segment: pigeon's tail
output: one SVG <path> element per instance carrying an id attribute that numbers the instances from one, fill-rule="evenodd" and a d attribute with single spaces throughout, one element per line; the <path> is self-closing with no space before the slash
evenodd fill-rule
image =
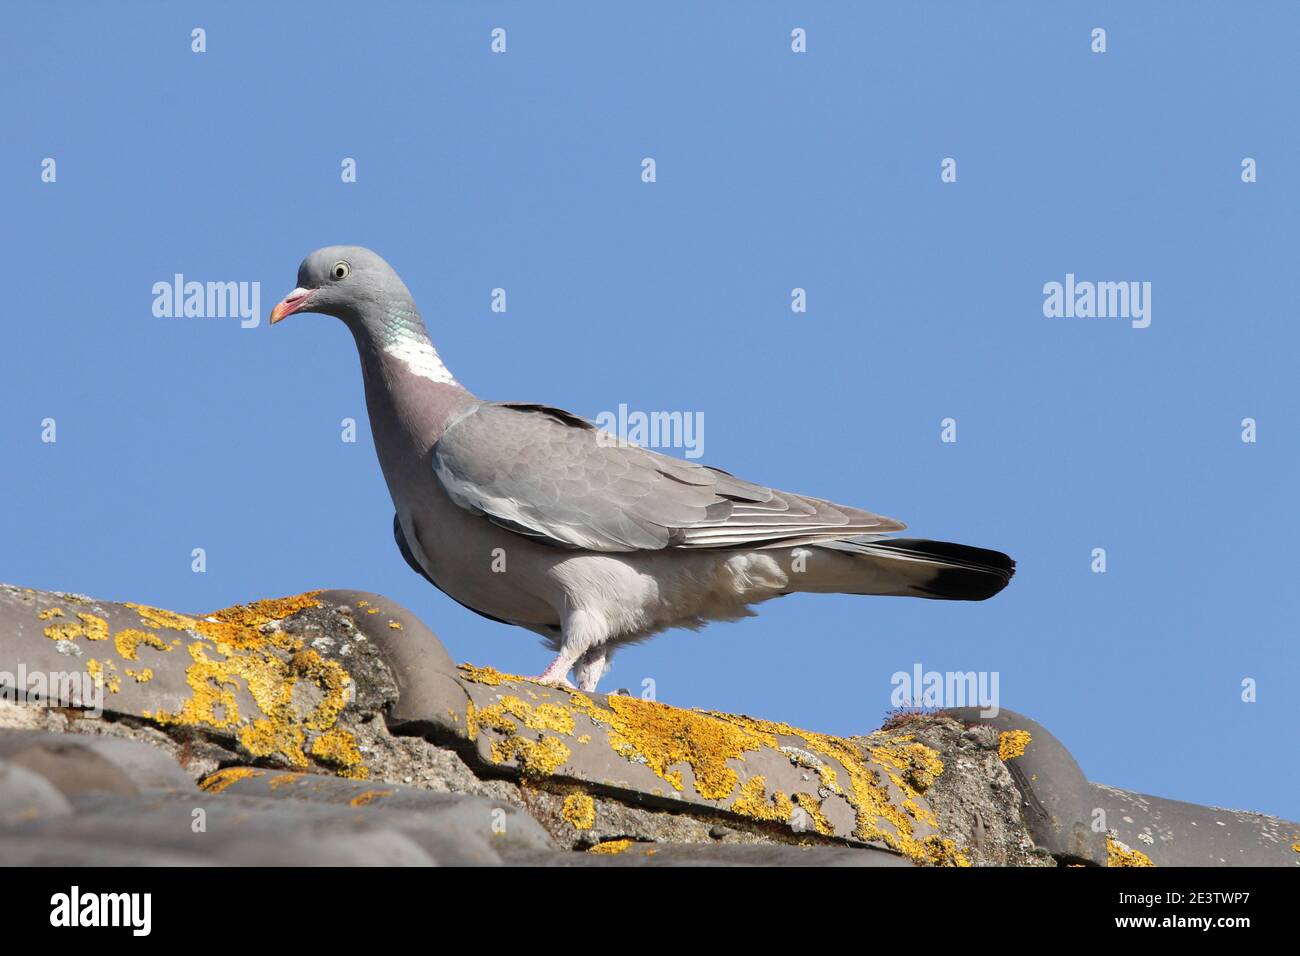
<path id="1" fill-rule="evenodd" d="M 1015 571 L 1015 561 L 1001 552 L 958 544 L 920 539 L 875 540 L 852 538 L 819 543 L 817 547 L 852 555 L 857 569 L 856 579 L 843 589 L 848 593 L 901 595 L 947 600 L 985 600 L 1000 592 L 1010 581 Z"/>

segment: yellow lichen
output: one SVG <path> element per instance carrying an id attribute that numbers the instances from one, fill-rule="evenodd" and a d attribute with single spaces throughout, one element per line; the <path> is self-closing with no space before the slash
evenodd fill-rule
<path id="1" fill-rule="evenodd" d="M 1003 731 L 999 737 L 999 757 L 1004 761 L 1021 757 L 1032 740 L 1030 733 L 1023 730 Z"/>
<path id="2" fill-rule="evenodd" d="M 912 739 L 909 735 L 899 739 L 898 743 L 872 748 L 872 756 L 879 762 L 897 771 L 903 782 L 898 784 L 901 789 L 924 793 L 943 772 L 944 766 L 936 751 L 919 743 L 905 743 Z"/>
<path id="3" fill-rule="evenodd" d="M 62 609 L 58 607 L 53 607 L 42 610 L 38 614 L 38 619 L 42 621 L 47 621 L 57 617 L 61 617 L 65 614 Z"/>
<path id="4" fill-rule="evenodd" d="M 589 830 L 594 826 L 596 819 L 596 808 L 594 799 L 587 794 L 575 793 L 565 797 L 561 811 L 561 817 L 579 830 Z"/>
<path id="5" fill-rule="evenodd" d="M 463 679 L 476 683 L 492 686 L 498 686 L 504 683 L 524 680 L 524 678 L 513 675 L 505 674 L 489 666 L 483 667 L 478 667 L 468 664 L 461 664 L 457 666 L 462 673 Z"/>
<path id="6" fill-rule="evenodd" d="M 931 836 L 919 841 L 919 855 L 912 857 L 925 865 L 940 866 L 971 867 L 970 862 L 958 849 L 955 843 L 952 839 Z"/>
<path id="7" fill-rule="evenodd" d="M 105 688 L 112 693 L 118 693 L 121 688 L 121 682 L 116 673 L 116 665 L 110 660 L 102 663 L 95 659 L 87 659 L 86 670 L 93 680 L 97 687 Z"/>
<path id="8" fill-rule="evenodd" d="M 570 698 L 575 707 L 606 728 L 611 748 L 628 759 L 641 760 L 658 776 L 679 791 L 684 788 L 682 771 L 670 769 L 682 763 L 692 768 L 696 792 L 707 799 L 721 800 L 731 795 L 737 784 L 738 774 L 726 761 L 740 758 L 746 753 L 777 745 L 773 736 L 699 712 L 685 710 L 620 694 L 608 697 L 608 709 L 602 708 L 584 694 L 573 692 Z"/>
<path id="9" fill-rule="evenodd" d="M 133 628 L 125 628 L 118 631 L 114 636 L 114 643 L 119 656 L 128 661 L 139 661 L 138 649 L 141 644 L 151 647 L 163 652 L 171 652 L 172 648 L 154 633 Z"/>
<path id="10" fill-rule="evenodd" d="M 312 755 L 324 762 L 335 766 L 341 776 L 357 779 L 366 779 L 369 775 L 369 770 L 363 765 L 363 757 L 351 732 L 340 728 L 335 728 L 317 737 L 311 747 Z"/>
<path id="11" fill-rule="evenodd" d="M 126 668 L 125 673 L 139 683 L 146 683 L 153 679 L 154 673 L 151 668 L 147 667 L 137 670 Z"/>
<path id="12" fill-rule="evenodd" d="M 850 739 L 809 732 L 781 723 L 739 715 L 687 710 L 619 694 L 600 702 L 577 691 L 568 693 L 568 708 L 531 704 L 517 696 L 505 696 L 485 708 L 468 703 L 466 717 L 471 740 L 483 729 L 504 736 L 490 743 L 490 759 L 497 764 L 516 759 L 525 774 L 552 774 L 571 754 L 557 737 L 534 742 L 522 734 L 522 728 L 543 729 L 566 735 L 573 733 L 572 716 L 579 713 L 605 729 L 608 745 L 624 758 L 643 765 L 678 792 L 692 785 L 701 798 L 721 803 L 731 798 L 730 811 L 756 820 L 788 822 L 796 806 L 804 811 L 819 834 L 834 835 L 820 800 L 813 794 L 768 793 L 763 777 L 750 777 L 741 785 L 742 770 L 747 754 L 794 743 L 810 752 L 802 763 L 789 746 L 783 749 L 798 764 L 816 768 L 822 796 L 843 796 L 856 815 L 853 837 L 866 842 L 881 841 L 921 864 L 969 865 L 954 843 L 918 834 L 918 826 L 934 827 L 938 825 L 923 796 L 945 769 L 937 751 L 895 731 L 881 731 L 868 738 Z M 499 686 L 527 680 L 492 669 L 460 664 L 464 680 L 488 686 Z M 575 739 L 583 744 L 591 738 L 585 733 Z M 538 696 L 526 688 L 521 692 L 534 699 Z M 540 720 L 545 707 L 555 708 Z"/>
<path id="13" fill-rule="evenodd" d="M 354 808 L 359 808 L 367 805 L 379 799 L 391 796 L 397 791 L 391 790 L 367 790 L 354 797 L 349 801 L 349 805 Z"/>
<path id="14" fill-rule="evenodd" d="M 238 781 L 263 775 L 264 771 L 246 767 L 232 767 L 216 771 L 199 782 L 198 786 L 203 790 L 209 793 L 220 793 Z"/>
<path id="15" fill-rule="evenodd" d="M 198 630 L 199 620 L 190 616 L 176 613 L 167 610 L 125 601 L 124 606 L 134 610 L 146 626 L 162 629 L 183 630 Z"/>
<path id="16" fill-rule="evenodd" d="M 499 702 L 490 706 L 479 708 L 474 712 L 474 721 L 477 728 L 486 728 L 510 735 L 517 733 L 518 725 L 507 711 L 503 703 Z"/>
<path id="17" fill-rule="evenodd" d="M 938 825 L 935 817 L 932 811 L 912 798 L 908 798 L 903 801 L 903 808 L 911 817 L 919 822 L 933 827 Z"/>
<path id="18" fill-rule="evenodd" d="M 293 783 L 300 779 L 300 775 L 293 773 L 284 773 L 271 778 L 267 782 L 270 789 L 274 791 Z"/>
<path id="19" fill-rule="evenodd" d="M 191 694 L 178 711 L 143 713 L 160 725 L 200 726 L 233 732 L 243 747 L 255 757 L 279 756 L 295 767 L 308 767 L 307 732 L 319 732 L 309 751 L 350 778 L 366 776 L 351 735 L 334 727 L 348 700 L 350 677 L 340 663 L 322 658 L 315 650 L 303 648 L 303 639 L 266 627 L 303 609 L 320 605 L 313 593 L 293 597 L 260 601 L 219 610 L 205 620 L 142 605 L 129 605 L 149 628 L 183 630 L 198 638 L 187 647 L 192 662 L 185 672 Z M 318 701 L 308 714 L 301 715 L 294 701 L 295 688 L 302 683 L 314 685 L 320 692 Z M 140 642 L 165 649 L 165 642 L 141 630 L 140 637 L 129 635 L 120 650 L 136 650 Z M 246 691 L 260 713 L 245 717 L 240 711 L 238 691 Z"/>
<path id="20" fill-rule="evenodd" d="M 732 811 L 759 821 L 789 822 L 794 808 L 792 801 L 781 791 L 776 791 L 770 799 L 767 797 L 765 777 L 758 775 L 744 782 L 740 787 L 735 800 L 730 808 Z"/>
<path id="21" fill-rule="evenodd" d="M 1155 867 L 1154 863 L 1150 858 L 1140 851 L 1129 847 L 1112 837 L 1107 835 L 1107 845 L 1108 867 Z"/>
<path id="22" fill-rule="evenodd" d="M 78 637 L 84 637 L 90 641 L 98 641 L 107 640 L 109 635 L 109 624 L 104 618 L 90 613 L 77 613 L 78 622 L 64 622 L 52 624 L 46 627 L 43 632 L 46 637 L 54 641 L 73 640 Z"/>
<path id="23" fill-rule="evenodd" d="M 822 786 L 834 793 L 839 794 L 843 792 L 838 782 L 838 776 L 836 770 L 828 764 L 823 763 L 817 769 Z"/>
<path id="24" fill-rule="evenodd" d="M 472 742 L 477 740 L 479 729 L 477 718 L 477 709 L 472 699 L 467 700 L 466 715 L 466 725 L 467 737 Z"/>
<path id="25" fill-rule="evenodd" d="M 941 856 L 915 837 L 915 822 L 923 822 L 916 813 L 894 803 L 889 790 L 880 780 L 876 764 L 902 793 L 904 803 L 915 802 L 943 771 L 944 767 L 935 750 L 912 741 L 911 735 L 892 735 L 880 731 L 861 746 L 851 740 L 798 729 L 787 724 L 739 715 L 730 715 L 713 712 L 712 716 L 747 728 L 774 741 L 779 736 L 798 737 L 812 751 L 839 764 L 848 777 L 848 786 L 841 791 L 856 813 L 855 837 L 864 841 L 881 841 L 918 862 L 931 863 Z M 953 864 L 960 865 L 954 856 Z"/>
<path id="26" fill-rule="evenodd" d="M 535 741 L 521 735 L 517 731 L 500 741 L 493 741 L 491 748 L 491 760 L 498 764 L 516 760 L 521 771 L 525 776 L 542 777 L 553 775 L 568 759 L 572 752 L 558 737 L 544 736 Z"/>
<path id="27" fill-rule="evenodd" d="M 402 624 L 398 621 L 392 620 L 388 622 L 388 627 L 393 630 L 402 630 Z"/>
<path id="28" fill-rule="evenodd" d="M 184 631 L 241 649 L 260 645 L 272 637 L 259 632 L 264 626 L 281 620 L 302 610 L 321 605 L 314 591 L 290 597 L 263 600 L 221 609 L 202 619 L 158 608 L 128 602 L 124 605 L 135 611 L 146 627 Z M 286 636 L 278 636 L 277 645 L 286 646 L 297 642 Z"/>
<path id="29" fill-rule="evenodd" d="M 557 704 L 541 704 L 534 706 L 516 696 L 508 695 L 501 698 L 499 706 L 506 712 L 523 721 L 528 728 L 541 731 L 547 730 L 570 735 L 574 729 L 574 718 L 568 710 Z"/>
<path id="30" fill-rule="evenodd" d="M 832 826 L 826 817 L 818 800 L 811 794 L 801 792 L 793 794 L 793 800 L 797 807 L 805 813 L 818 833 L 827 836 L 833 835 L 834 831 Z"/>
<path id="31" fill-rule="evenodd" d="M 221 622 L 229 623 L 245 628 L 259 628 L 271 623 L 282 620 L 305 609 L 319 607 L 321 603 L 316 596 L 320 591 L 313 591 L 289 597 L 266 599 L 243 605 L 236 605 L 213 612 L 210 616 Z"/>
<path id="32" fill-rule="evenodd" d="M 303 750 L 307 737 L 298 725 L 262 718 L 256 718 L 238 728 L 237 737 L 242 747 L 255 757 L 264 758 L 278 754 L 284 756 L 292 766 L 305 767 L 309 764 Z"/>
<path id="33" fill-rule="evenodd" d="M 631 846 L 634 841 L 630 839 L 617 839 L 602 842 L 590 847 L 586 852 L 594 854 L 620 854 L 624 852 Z"/>

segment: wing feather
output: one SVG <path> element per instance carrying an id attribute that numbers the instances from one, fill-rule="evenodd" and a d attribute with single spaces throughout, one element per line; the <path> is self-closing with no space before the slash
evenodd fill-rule
<path id="1" fill-rule="evenodd" d="M 691 548 L 779 547 L 860 535 L 879 535 L 904 529 L 902 522 L 852 507 L 772 489 L 743 480 L 721 470 L 671 458 L 624 442 L 571 413 L 535 404 L 482 403 L 454 422 L 433 447 L 433 474 L 455 503 L 513 531 L 558 546 L 605 552 Z"/>

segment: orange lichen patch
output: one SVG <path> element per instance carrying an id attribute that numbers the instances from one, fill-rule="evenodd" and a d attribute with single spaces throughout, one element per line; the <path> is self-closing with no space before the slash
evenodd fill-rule
<path id="1" fill-rule="evenodd" d="M 346 670 L 337 662 L 323 658 L 313 649 L 296 653 L 289 664 L 296 676 L 308 680 L 323 691 L 325 696 L 306 718 L 305 723 L 309 730 L 326 731 L 334 725 L 347 704 L 351 679 Z"/>
<path id="2" fill-rule="evenodd" d="M 52 620 L 52 618 L 65 616 L 63 610 L 58 607 L 52 607 L 40 611 L 37 616 L 39 620 L 44 621 Z"/>
<path id="3" fill-rule="evenodd" d="M 824 813 L 819 802 L 813 795 L 801 792 L 793 794 L 793 800 L 797 807 L 804 812 L 816 831 L 823 835 L 833 835 L 834 830 Z"/>
<path id="4" fill-rule="evenodd" d="M 341 776 L 357 779 L 367 779 L 370 771 L 363 765 L 363 757 L 351 732 L 340 728 L 335 728 L 317 737 L 311 747 L 311 754 L 325 763 L 334 765 Z"/>
<path id="5" fill-rule="evenodd" d="M 274 791 L 293 783 L 300 779 L 297 774 L 289 773 L 280 774 L 268 780 L 267 783 L 270 789 Z"/>
<path id="6" fill-rule="evenodd" d="M 541 731 L 547 730 L 570 735 L 574 729 L 574 719 L 572 714 L 561 705 L 544 703 L 534 706 L 516 696 L 507 695 L 502 697 L 498 706 L 508 713 L 522 721 L 527 728 Z"/>
<path id="7" fill-rule="evenodd" d="M 835 835 L 818 794 L 768 792 L 766 780 L 743 773 L 747 755 L 765 750 L 779 750 L 797 764 L 817 771 L 820 797 L 845 799 L 856 817 L 852 837 L 865 842 L 881 841 L 921 864 L 968 865 L 955 843 L 920 834 L 919 827 L 935 828 L 938 822 L 923 798 L 945 769 L 937 751 L 898 731 L 881 731 L 866 738 L 847 739 L 805 731 L 784 723 L 725 713 L 685 710 L 620 694 L 598 701 L 578 691 L 569 692 L 567 705 L 529 703 L 523 697 L 538 698 L 525 686 L 519 696 L 504 695 L 489 707 L 467 703 L 466 722 L 472 741 L 483 731 L 493 733 L 489 758 L 496 764 L 516 759 L 525 774 L 554 774 L 572 753 L 557 736 L 534 741 L 521 732 L 526 728 L 568 736 L 574 732 L 573 716 L 582 715 L 603 728 L 610 748 L 629 761 L 642 764 L 676 791 L 683 792 L 689 784 L 702 799 L 718 802 L 731 812 L 754 820 L 788 822 L 797 807 L 820 834 Z M 497 687 L 527 680 L 489 668 L 463 664 L 460 673 L 468 682 Z M 586 744 L 591 738 L 585 734 L 568 740 Z"/>
<path id="8" fill-rule="evenodd" d="M 466 728 L 467 738 L 472 742 L 476 741 L 478 736 L 479 728 L 477 720 L 477 709 L 472 699 L 467 700 L 466 711 Z"/>
<path id="9" fill-rule="evenodd" d="M 215 794 L 222 792 L 240 780 L 261 776 L 265 771 L 247 767 L 232 767 L 219 770 L 209 775 L 199 782 L 198 786 L 206 792 Z"/>
<path id="10" fill-rule="evenodd" d="M 1291 849 L 1295 852 L 1300 853 L 1300 841 L 1291 845 Z"/>
<path id="11" fill-rule="evenodd" d="M 516 760 L 521 771 L 525 776 L 542 777 L 553 775 L 571 756 L 571 749 L 557 737 L 545 736 L 535 741 L 521 735 L 517 731 L 501 741 L 493 741 L 490 754 L 493 762 L 498 764 Z"/>
<path id="12" fill-rule="evenodd" d="M 940 866 L 971 867 L 970 862 L 958 849 L 955 843 L 952 839 L 930 836 L 918 843 L 919 853 L 912 858 L 925 865 Z"/>
<path id="13" fill-rule="evenodd" d="M 596 819 L 596 808 L 594 799 L 587 794 L 575 793 L 565 797 L 561 811 L 561 817 L 579 830 L 589 830 L 594 826 Z"/>
<path id="14" fill-rule="evenodd" d="M 900 778 L 895 780 L 901 789 L 924 793 L 943 772 L 944 766 L 936 751 L 919 743 L 908 743 L 912 738 L 908 735 L 897 739 L 899 743 L 871 748 L 871 753 L 875 760 L 898 772 Z"/>
<path id="15" fill-rule="evenodd" d="M 267 626 L 318 602 L 312 593 L 290 598 L 261 601 L 216 611 L 207 621 L 141 605 L 130 605 L 148 626 L 160 629 L 181 629 L 197 637 L 187 648 L 192 662 L 186 670 L 186 681 L 192 693 L 178 711 L 142 714 L 160 725 L 200 726 L 233 732 L 243 747 L 255 757 L 279 756 L 295 767 L 308 767 L 308 731 L 322 734 L 311 745 L 309 753 L 334 766 L 346 777 L 364 776 L 361 758 L 350 735 L 334 727 L 349 698 L 350 677 L 341 664 L 321 657 L 314 649 L 304 649 L 302 639 Z M 295 704 L 295 689 L 301 684 L 311 684 L 321 692 L 313 709 L 304 715 Z M 238 702 L 241 689 L 250 696 L 259 713 L 244 716 Z"/>
<path id="16" fill-rule="evenodd" d="M 780 735 L 801 738 L 810 750 L 839 764 L 849 779 L 842 792 L 856 813 L 855 837 L 864 841 L 881 841 L 918 862 L 927 863 L 949 859 L 915 836 L 915 823 L 930 823 L 917 801 L 945 769 L 936 751 L 913 741 L 912 735 L 879 731 L 862 746 L 851 740 L 798 729 L 787 724 L 739 715 L 727 715 L 714 712 L 712 716 L 747 728 L 756 734 L 775 739 Z M 902 806 L 895 804 L 888 789 L 880 779 L 876 766 L 883 770 L 889 780 L 902 794 Z M 965 865 L 965 858 L 954 849 L 953 865 Z"/>
<path id="17" fill-rule="evenodd" d="M 1112 837 L 1107 835 L 1107 845 L 1108 867 L 1155 867 L 1154 862 L 1142 852 L 1131 848 Z"/>
<path id="18" fill-rule="evenodd" d="M 475 709 L 474 720 L 476 728 L 486 728 L 510 735 L 518 732 L 519 726 L 507 712 L 502 702 L 486 707 Z"/>
<path id="19" fill-rule="evenodd" d="M 594 854 L 606 854 L 610 855 L 623 853 L 632 845 L 634 841 L 630 839 L 618 839 L 601 842 L 591 847 L 586 852 Z"/>
<path id="20" fill-rule="evenodd" d="M 124 673 L 139 683 L 146 683 L 153 679 L 154 673 L 151 668 L 148 667 L 137 670 L 126 668 Z"/>
<path id="21" fill-rule="evenodd" d="M 755 820 L 788 823 L 794 810 L 794 804 L 784 793 L 777 790 L 769 800 L 766 793 L 766 782 L 764 777 L 760 775 L 744 782 L 741 786 L 734 802 L 729 809 Z"/>
<path id="22" fill-rule="evenodd" d="M 112 661 L 100 662 L 94 659 L 87 659 L 86 670 L 98 687 L 104 688 L 113 693 L 119 692 L 121 688 L 121 679 L 116 673 L 116 667 Z"/>
<path id="23" fill-rule="evenodd" d="M 90 613 L 77 613 L 78 622 L 62 622 L 49 625 L 44 630 L 44 635 L 53 641 L 74 640 L 78 637 L 84 637 L 90 641 L 98 641 L 107 640 L 109 636 L 109 624 L 104 618 Z"/>
<path id="24" fill-rule="evenodd" d="M 126 602 L 122 605 L 135 611 L 146 626 L 162 629 L 183 630 L 197 630 L 200 621 L 193 617 L 146 605 Z"/>
<path id="25" fill-rule="evenodd" d="M 537 741 L 521 734 L 521 726 L 537 731 L 550 731 L 568 735 L 574 730 L 573 716 L 561 706 L 552 704 L 532 705 L 517 696 L 506 695 L 493 705 L 477 708 L 471 700 L 467 705 L 467 729 L 471 740 L 476 740 L 480 730 L 486 728 L 502 734 L 504 739 L 492 741 L 489 755 L 492 762 L 499 764 L 515 760 L 523 774 L 530 776 L 549 776 L 565 763 L 571 754 L 569 747 L 557 737 L 542 735 Z M 494 671 L 488 677 L 489 682 L 499 675 Z"/>
<path id="26" fill-rule="evenodd" d="M 138 649 L 141 644 L 151 647 L 163 652 L 170 652 L 173 648 L 154 633 L 133 628 L 125 628 L 118 631 L 114 638 L 114 643 L 119 656 L 128 661 L 139 661 Z"/>
<path id="27" fill-rule="evenodd" d="M 289 597 L 260 600 L 243 605 L 236 605 L 213 612 L 210 616 L 222 622 L 234 624 L 246 628 L 260 628 L 267 624 L 282 620 L 308 608 L 319 607 L 321 602 L 315 596 L 322 592 L 318 590 Z"/>
<path id="28" fill-rule="evenodd" d="M 919 822 L 933 827 L 938 825 L 937 820 L 932 811 L 925 806 L 916 802 L 914 799 L 908 798 L 903 801 L 903 808 L 911 817 Z"/>
<path id="29" fill-rule="evenodd" d="M 307 608 L 321 606 L 316 591 L 290 597 L 257 601 L 244 605 L 236 605 L 216 611 L 202 619 L 158 608 L 128 602 L 124 605 L 135 611 L 146 627 L 184 631 L 241 649 L 258 645 L 272 637 L 259 632 L 264 626 L 281 620 Z M 295 642 L 286 635 L 281 635 L 276 642 L 280 647 Z"/>
<path id="30" fill-rule="evenodd" d="M 835 769 L 828 764 L 821 764 L 817 769 L 822 786 L 836 794 L 842 794 L 843 792 L 838 782 L 838 775 Z"/>
<path id="31" fill-rule="evenodd" d="M 692 768 L 696 792 L 705 799 L 721 800 L 731 795 L 738 783 L 738 774 L 726 762 L 765 747 L 776 747 L 776 740 L 772 734 L 719 719 L 715 716 L 621 695 L 609 696 L 607 709 L 601 707 L 584 694 L 572 691 L 570 698 L 573 705 L 597 723 L 605 725 L 611 747 L 627 759 L 644 761 L 655 774 L 679 791 L 683 789 L 683 771 L 670 769 L 683 763 Z"/>
<path id="32" fill-rule="evenodd" d="M 1023 730 L 1003 731 L 999 737 L 999 756 L 1001 760 L 1005 761 L 1023 756 L 1026 749 L 1032 740 L 1031 734 Z"/>
<path id="33" fill-rule="evenodd" d="M 356 796 L 349 801 L 349 805 L 354 808 L 359 808 L 367 805 L 377 800 L 391 796 L 397 791 L 391 790 L 367 790 Z"/>
<path id="34" fill-rule="evenodd" d="M 461 664 L 457 667 L 462 673 L 462 678 L 470 682 L 493 686 L 498 686 L 504 683 L 523 681 L 525 678 L 500 672 L 490 666 L 479 667 L 469 664 Z"/>
<path id="35" fill-rule="evenodd" d="M 278 754 L 284 756 L 292 766 L 306 767 L 308 762 L 303 751 L 306 741 L 306 735 L 299 726 L 262 718 L 256 718 L 238 728 L 237 738 L 244 749 L 254 756 L 263 758 Z"/>

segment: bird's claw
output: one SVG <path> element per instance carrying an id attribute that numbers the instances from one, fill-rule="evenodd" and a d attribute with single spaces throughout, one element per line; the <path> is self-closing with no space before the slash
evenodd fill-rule
<path id="1" fill-rule="evenodd" d="M 572 690 L 577 690 L 577 687 L 564 676 L 556 676 L 543 673 L 538 675 L 526 677 L 523 679 L 533 682 L 557 688 Z"/>

